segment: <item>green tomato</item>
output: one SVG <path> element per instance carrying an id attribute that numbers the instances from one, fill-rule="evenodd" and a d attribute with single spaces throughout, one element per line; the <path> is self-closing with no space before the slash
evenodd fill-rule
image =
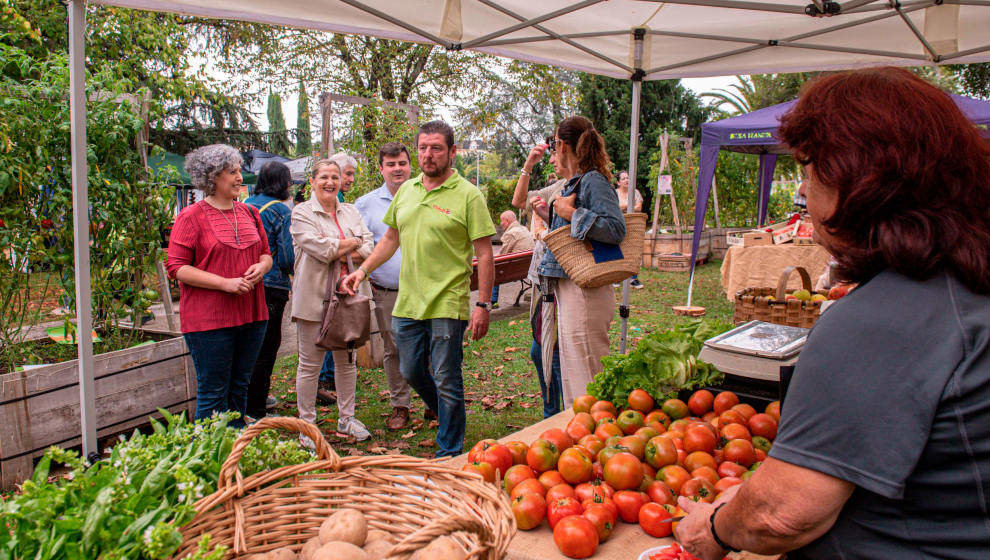
<path id="1" fill-rule="evenodd" d="M 146 289 L 141 292 L 141 297 L 150 302 L 152 302 L 158 299 L 158 294 L 156 290 L 150 289 Z"/>

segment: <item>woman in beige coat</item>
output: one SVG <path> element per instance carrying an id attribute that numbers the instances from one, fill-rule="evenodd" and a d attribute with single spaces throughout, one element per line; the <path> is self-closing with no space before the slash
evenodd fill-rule
<path id="1" fill-rule="evenodd" d="M 294 207 L 290 230 L 296 257 L 292 290 L 292 319 L 297 325 L 299 359 L 296 383 L 297 399 L 300 419 L 316 424 L 316 395 L 319 373 L 326 352 L 315 344 L 320 332 L 323 316 L 323 307 L 327 278 L 333 262 L 340 260 L 342 276 L 348 274 L 346 257 L 350 255 L 353 266 L 358 266 L 373 250 L 373 236 L 352 204 L 338 202 L 337 196 L 341 182 L 341 171 L 335 162 L 321 159 L 314 166 L 311 177 L 311 196 L 309 200 Z M 354 417 L 357 369 L 348 351 L 333 351 L 338 397 L 337 403 L 339 414 L 337 432 L 342 437 L 351 436 L 361 441 L 370 437 L 370 433 L 362 423 Z"/>

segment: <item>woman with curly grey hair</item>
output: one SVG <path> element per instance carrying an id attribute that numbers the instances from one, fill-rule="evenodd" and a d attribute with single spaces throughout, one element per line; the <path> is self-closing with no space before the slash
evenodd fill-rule
<path id="1" fill-rule="evenodd" d="M 198 148 L 186 156 L 185 168 L 195 186 L 204 193 L 205 199 L 182 210 L 173 225 L 166 264 L 169 274 L 180 282 L 181 328 L 195 366 L 197 378 L 196 419 L 210 417 L 214 412 L 237 411 L 242 417 L 230 424 L 236 427 L 243 427 L 248 386 L 266 329 L 268 314 L 261 280 L 273 265 L 266 234 L 257 209 L 237 201 L 242 182 L 241 169 L 242 158 L 237 150 L 227 145 L 216 144 Z"/>

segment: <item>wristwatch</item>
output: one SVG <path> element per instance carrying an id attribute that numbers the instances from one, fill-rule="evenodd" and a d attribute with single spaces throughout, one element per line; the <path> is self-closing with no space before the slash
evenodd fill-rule
<path id="1" fill-rule="evenodd" d="M 485 309 L 486 311 L 490 311 L 490 304 L 487 302 L 476 302 L 476 306 Z"/>

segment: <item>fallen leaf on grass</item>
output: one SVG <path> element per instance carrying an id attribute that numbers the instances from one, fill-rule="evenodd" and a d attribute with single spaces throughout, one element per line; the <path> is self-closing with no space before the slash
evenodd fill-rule
<path id="1" fill-rule="evenodd" d="M 412 430 L 400 436 L 403 439 L 407 439 L 415 436 L 416 432 Z"/>
<path id="2" fill-rule="evenodd" d="M 436 444 L 435 443 L 434 441 L 429 439 L 425 439 L 417 443 L 421 447 L 427 448 L 432 447 Z"/>
<path id="3" fill-rule="evenodd" d="M 481 353 L 477 351 L 472 351 L 472 354 L 477 357 L 480 357 L 481 355 Z"/>
<path id="4" fill-rule="evenodd" d="M 495 367 L 494 372 L 497 374 L 495 375 L 500 375 L 504 370 L 504 366 L 499 366 Z"/>
<path id="5" fill-rule="evenodd" d="M 430 422 L 428 428 L 432 429 L 437 428 L 438 428 L 439 424 L 439 422 L 435 420 Z"/>
<path id="6" fill-rule="evenodd" d="M 366 450 L 370 453 L 379 454 L 387 454 L 388 452 L 389 451 L 385 448 L 380 446 L 373 446 L 375 447 L 371 447 Z"/>
<path id="7" fill-rule="evenodd" d="M 520 348 L 516 347 L 509 346 L 504 349 L 504 352 L 507 353 L 515 352 L 520 350 Z"/>
<path id="8" fill-rule="evenodd" d="M 393 445 L 395 449 L 400 450 L 408 449 L 410 448 L 410 444 L 406 442 L 402 441 L 398 441 L 400 442 L 395 442 L 391 445 Z"/>
<path id="9" fill-rule="evenodd" d="M 382 437 L 386 435 L 386 433 L 384 429 L 375 429 L 372 434 L 378 437 Z"/>
<path id="10" fill-rule="evenodd" d="M 518 322 L 517 320 L 513 320 L 508 323 L 508 326 L 513 326 L 517 324 Z"/>
<path id="11" fill-rule="evenodd" d="M 520 407 L 524 409 L 528 409 L 535 405 L 531 404 L 533 403 L 526 402 L 522 402 L 521 404 L 520 402 Z"/>
<path id="12" fill-rule="evenodd" d="M 512 401 L 510 400 L 506 400 L 499 403 L 494 406 L 494 409 L 498 411 L 502 410 L 512 405 Z"/>
<path id="13" fill-rule="evenodd" d="M 495 397 L 490 395 L 482 398 L 481 403 L 484 408 L 488 409 L 492 408 L 495 404 Z"/>

